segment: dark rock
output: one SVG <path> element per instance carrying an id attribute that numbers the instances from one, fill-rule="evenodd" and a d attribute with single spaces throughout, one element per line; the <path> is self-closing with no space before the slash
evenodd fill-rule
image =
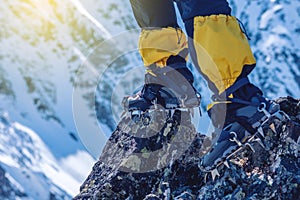
<path id="1" fill-rule="evenodd" d="M 284 120 L 272 119 L 271 126 L 264 127 L 265 136 L 262 140 L 264 148 L 258 143 L 253 143 L 254 152 L 247 148 L 241 151 L 235 156 L 231 160 L 229 169 L 222 165 L 219 170 L 220 176 L 215 180 L 197 168 L 201 157 L 211 142 L 203 135 L 197 133 L 191 122 L 189 114 L 185 112 L 176 112 L 171 120 L 165 122 L 166 118 L 164 112 L 153 113 L 152 117 L 156 119 L 149 128 L 140 124 L 136 124 L 131 121 L 129 116 L 124 116 L 107 143 L 99 160 L 94 166 L 92 171 L 81 187 L 80 192 L 74 199 L 119 199 L 133 200 L 138 199 L 150 200 L 155 199 L 188 199 L 293 199 L 300 199 L 300 150 L 299 146 L 300 122 L 299 118 L 300 114 L 300 101 L 289 97 L 277 99 L 283 111 L 289 116 Z"/>

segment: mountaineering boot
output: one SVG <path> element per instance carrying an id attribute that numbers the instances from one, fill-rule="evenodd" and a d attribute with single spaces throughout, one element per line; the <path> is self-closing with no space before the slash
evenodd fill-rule
<path id="1" fill-rule="evenodd" d="M 154 65 L 148 67 L 148 71 L 145 76 L 145 84 L 141 91 L 132 96 L 127 97 L 125 105 L 129 111 L 140 111 L 144 112 L 159 105 L 166 109 L 187 108 L 191 108 L 199 106 L 199 99 L 193 86 L 194 79 L 192 74 L 186 66 L 186 62 L 182 60 L 179 56 L 171 56 L 168 60 L 166 67 L 161 68 Z"/>
<path id="2" fill-rule="evenodd" d="M 280 108 L 279 105 L 262 97 L 261 93 L 257 93 L 249 100 L 235 100 L 227 105 L 225 123 L 224 121 L 223 129 L 216 123 L 218 122 L 213 122 L 215 126 L 219 127 L 221 133 L 216 143 L 212 148 L 209 153 L 204 156 L 201 160 L 200 164 L 200 168 L 205 171 L 211 171 L 224 162 L 235 152 L 239 149 L 246 145 L 259 132 L 259 128 L 266 124 L 271 117 L 278 113 Z"/>
<path id="3" fill-rule="evenodd" d="M 126 102 L 126 103 L 125 107 L 130 111 L 138 110 L 144 112 L 154 106 L 154 102 L 157 98 L 158 94 L 158 92 L 161 88 L 161 86 L 160 85 L 152 84 L 145 84 L 140 91 L 139 91 L 132 96 L 126 97 L 125 96 Z M 145 75 L 145 80 L 147 80 L 148 74 Z"/>

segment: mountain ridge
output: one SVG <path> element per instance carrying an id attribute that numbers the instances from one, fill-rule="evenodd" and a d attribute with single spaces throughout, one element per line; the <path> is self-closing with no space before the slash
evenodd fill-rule
<path id="1" fill-rule="evenodd" d="M 219 177 L 213 178 L 207 173 L 200 170 L 198 166 L 201 157 L 206 151 L 211 142 L 205 135 L 198 134 L 189 119 L 188 114 L 181 112 L 181 121 L 175 113 L 170 122 L 164 122 L 162 118 L 149 127 L 144 127 L 139 124 L 130 123 L 130 119 L 124 117 L 108 141 L 99 159 L 95 164 L 90 174 L 82 185 L 80 192 L 73 200 L 86 199 L 124 199 L 128 200 L 135 199 L 151 200 L 168 199 L 274 199 L 298 199 L 300 192 L 300 134 L 300 100 L 287 97 L 276 100 L 280 105 L 282 110 L 288 114 L 283 121 L 276 118 L 271 118 L 270 125 L 264 127 L 264 138 L 260 138 L 263 145 L 252 141 L 251 145 L 254 151 L 246 147 L 230 159 L 228 170 L 224 165 L 219 168 Z M 147 137 L 147 133 L 151 135 L 151 130 L 158 135 Z M 179 134 L 180 140 L 176 139 Z M 180 153 L 180 149 L 185 150 Z"/>

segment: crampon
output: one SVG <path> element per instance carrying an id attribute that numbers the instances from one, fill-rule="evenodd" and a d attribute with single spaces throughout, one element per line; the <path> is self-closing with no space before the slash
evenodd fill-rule
<path id="1" fill-rule="evenodd" d="M 230 137 L 231 135 L 230 141 L 236 144 L 227 152 L 223 154 L 220 158 L 216 159 L 212 165 L 208 166 L 203 166 L 203 157 L 199 163 L 199 167 L 201 171 L 205 172 L 205 183 L 210 176 L 213 181 L 220 176 L 220 171 L 225 167 L 230 169 L 232 161 L 242 150 L 248 149 L 254 153 L 255 153 L 254 143 L 258 143 L 262 148 L 266 149 L 263 142 L 265 137 L 265 130 L 270 128 L 273 129 L 272 125 L 272 121 L 276 119 L 284 122 L 289 120 L 289 116 L 283 111 L 279 110 L 271 114 L 265 108 L 265 106 L 262 106 L 259 111 L 264 113 L 264 117 L 258 122 L 253 125 L 256 130 L 255 134 L 251 134 L 246 131 L 246 137 L 240 140 L 235 132 L 230 132 Z"/>
<path id="2" fill-rule="evenodd" d="M 177 110 L 181 111 L 185 111 L 189 112 L 193 117 L 197 111 L 201 116 L 200 102 L 201 98 L 200 94 L 197 93 L 193 99 L 187 103 L 186 98 L 181 98 L 175 97 L 169 89 L 163 87 L 159 92 L 159 96 L 150 103 L 149 103 L 147 107 L 131 106 L 129 104 L 129 97 L 124 97 L 122 103 L 125 112 L 130 112 L 131 118 L 135 123 L 141 123 L 145 126 L 149 125 L 153 119 L 152 118 L 153 115 L 151 113 L 158 111 L 166 113 L 167 119 L 171 119 L 174 114 Z"/>

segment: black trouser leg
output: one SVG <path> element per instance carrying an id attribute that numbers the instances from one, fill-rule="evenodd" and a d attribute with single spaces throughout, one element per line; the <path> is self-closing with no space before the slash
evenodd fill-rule
<path id="1" fill-rule="evenodd" d="M 176 15 L 173 1 L 171 0 L 130 0 L 130 1 L 135 18 L 137 22 L 141 28 L 167 27 L 178 27 Z"/>

